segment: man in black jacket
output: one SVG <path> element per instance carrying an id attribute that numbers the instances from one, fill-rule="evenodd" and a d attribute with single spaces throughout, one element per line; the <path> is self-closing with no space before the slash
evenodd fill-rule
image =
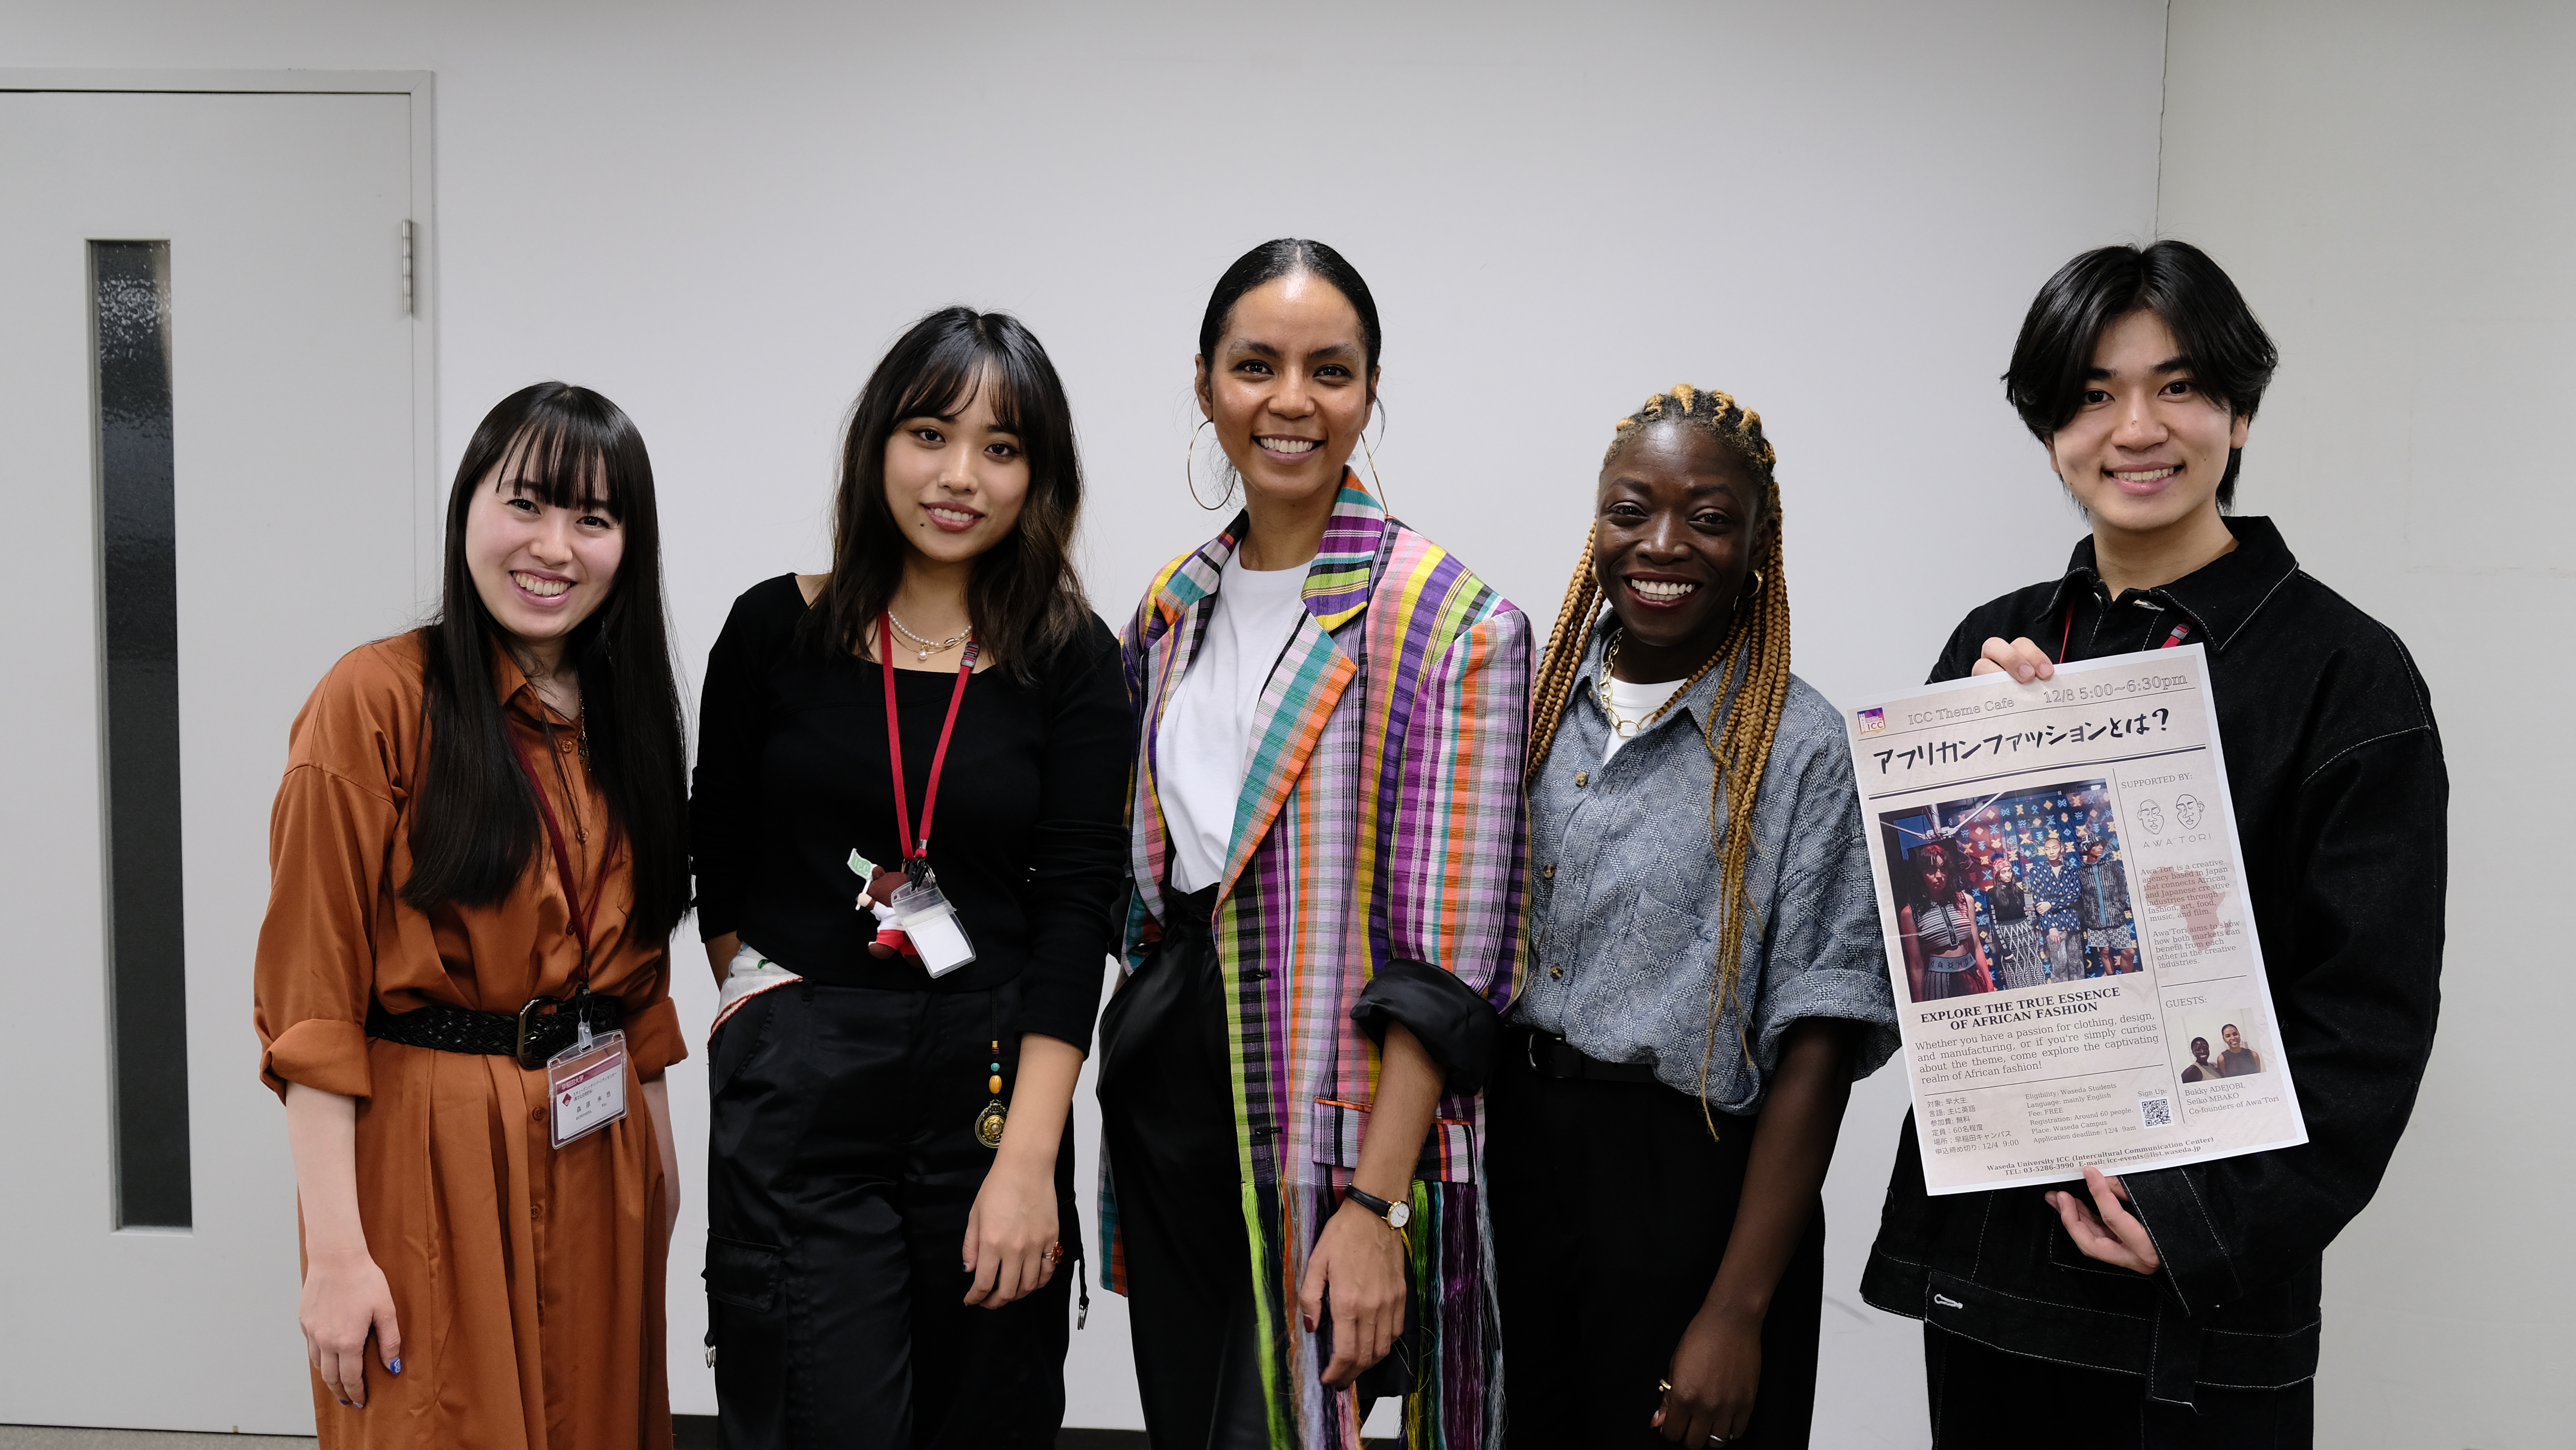
<path id="1" fill-rule="evenodd" d="M 1873 1305 L 1924 1320 L 1930 1415 L 1937 1446 L 1978 1447 L 2083 1439 L 2125 1446 L 2305 1446 L 2311 1443 L 2323 1249 L 2370 1200 L 2408 1118 L 2433 1039 L 2444 928 L 2447 778 L 2427 690 L 2396 635 L 2303 571 L 2269 520 L 2228 516 L 2242 447 L 2277 354 L 2229 278 L 2198 249 L 2170 241 L 2079 255 L 2048 282 L 2025 319 L 2006 392 L 2093 524 L 2062 575 L 1974 609 L 1954 632 L 1930 679 L 1996 671 L 2045 680 L 2058 662 L 2196 642 L 2205 646 L 2256 926 L 2269 974 L 2277 1048 L 2291 1059 L 2310 1141 L 2298 1147 L 2112 1178 L 2090 1169 L 2085 1184 L 1928 1197 L 1909 1116 L 1861 1290 Z"/>

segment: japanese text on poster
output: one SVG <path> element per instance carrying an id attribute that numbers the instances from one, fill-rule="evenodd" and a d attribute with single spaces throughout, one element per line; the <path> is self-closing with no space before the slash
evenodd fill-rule
<path id="1" fill-rule="evenodd" d="M 1866 701 L 1847 716 L 1929 1193 L 1944 1194 L 2080 1178 L 2088 1164 L 2114 1174 L 2187 1164 L 2306 1142 L 2254 931 L 2202 647 L 2193 645 L 2060 666 L 2052 679 L 2024 684 L 1995 673 Z"/>

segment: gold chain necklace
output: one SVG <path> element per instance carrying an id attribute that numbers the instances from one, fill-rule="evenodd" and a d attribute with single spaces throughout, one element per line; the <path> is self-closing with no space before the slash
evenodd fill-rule
<path id="1" fill-rule="evenodd" d="M 886 613 L 896 632 L 917 647 L 917 658 L 925 661 L 935 654 L 960 645 L 973 636 L 972 626 L 959 634 L 935 643 L 909 630 L 898 617 L 893 616 L 889 608 Z"/>
<path id="2" fill-rule="evenodd" d="M 1622 717 L 1613 702 L 1612 680 L 1615 664 L 1624 636 L 1624 629 L 1614 631 L 1606 648 L 1596 687 L 1597 699 L 1615 734 L 1622 739 L 1630 739 L 1657 721 L 1677 702 L 1686 697 L 1696 685 L 1728 652 L 1723 645 L 1705 661 L 1655 709 L 1640 719 L 1632 721 Z"/>

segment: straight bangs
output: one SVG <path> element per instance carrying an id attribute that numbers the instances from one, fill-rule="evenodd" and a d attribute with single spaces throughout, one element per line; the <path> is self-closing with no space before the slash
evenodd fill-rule
<path id="1" fill-rule="evenodd" d="M 1009 354 L 1003 349 L 964 331 L 942 336 L 927 353 L 894 402 L 887 432 L 907 418 L 925 417 L 956 418 L 973 405 L 990 375 L 997 386 L 991 405 L 998 424 L 1015 434 L 1023 434 L 1025 380 L 1014 377 Z"/>
<path id="2" fill-rule="evenodd" d="M 605 418 L 587 411 L 548 408 L 530 417 L 504 446 L 497 485 L 514 496 L 529 497 L 550 507 L 602 513 L 623 524 L 635 491 L 634 479 L 621 477 L 617 465 L 618 439 Z"/>

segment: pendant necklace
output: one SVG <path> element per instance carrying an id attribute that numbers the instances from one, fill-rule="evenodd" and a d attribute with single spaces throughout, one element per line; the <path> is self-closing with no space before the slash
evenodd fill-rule
<path id="1" fill-rule="evenodd" d="M 992 1058 L 989 1066 L 988 1088 L 993 1100 L 976 1116 L 974 1128 L 978 1141 L 988 1149 L 997 1150 L 1003 1139 L 1007 1117 L 1006 1108 L 1000 1096 L 1003 1085 L 1001 1070 L 999 1041 L 997 1037 L 991 1041 Z"/>
<path id="2" fill-rule="evenodd" d="M 909 630 L 899 618 L 892 616 L 890 608 L 886 613 L 895 631 L 917 648 L 917 659 L 927 661 L 932 655 L 960 645 L 973 636 L 973 630 L 971 625 L 964 631 L 943 641 L 933 642 Z"/>

